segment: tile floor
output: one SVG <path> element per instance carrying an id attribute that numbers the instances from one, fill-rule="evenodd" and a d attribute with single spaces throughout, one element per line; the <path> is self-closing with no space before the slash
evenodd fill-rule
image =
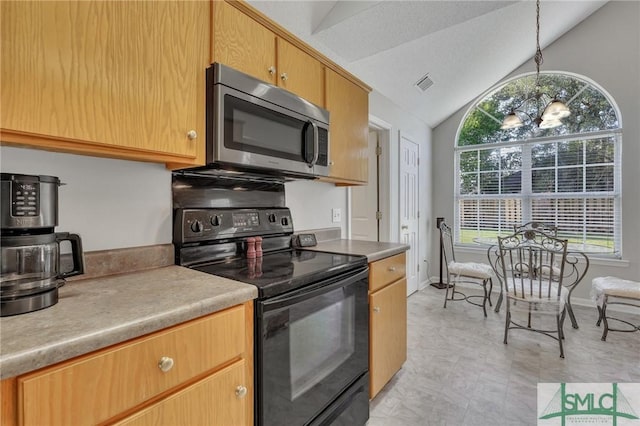
<path id="1" fill-rule="evenodd" d="M 573 307 L 580 329 L 572 329 L 568 316 L 565 322 L 565 358 L 561 360 L 557 342 L 549 337 L 527 331 L 510 330 L 508 345 L 503 344 L 504 322 L 504 304 L 500 314 L 488 309 L 488 318 L 483 318 L 482 309 L 462 301 L 450 303 L 443 309 L 444 291 L 430 286 L 408 297 L 408 358 L 403 367 L 371 403 L 369 426 L 440 425 L 536 425 L 537 382 L 569 382 L 580 383 L 603 382 L 640 382 L 640 333 L 610 333 L 605 343 L 600 340 L 602 328 L 594 326 L 597 314 L 595 308 Z M 638 323 L 638 315 L 621 314 L 633 320 Z M 494 290 L 493 302 L 498 298 Z"/>

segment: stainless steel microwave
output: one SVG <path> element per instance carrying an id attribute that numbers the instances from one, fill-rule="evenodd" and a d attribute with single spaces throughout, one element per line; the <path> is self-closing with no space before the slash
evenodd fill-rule
<path id="1" fill-rule="evenodd" d="M 207 71 L 207 164 L 219 168 L 245 170 L 283 176 L 311 178 L 329 175 L 329 112 L 281 88 L 271 85 L 216 62 Z"/>

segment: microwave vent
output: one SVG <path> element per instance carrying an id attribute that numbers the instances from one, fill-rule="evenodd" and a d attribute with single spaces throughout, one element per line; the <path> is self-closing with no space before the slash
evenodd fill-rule
<path id="1" fill-rule="evenodd" d="M 420 90 L 424 92 L 425 91 L 434 84 L 433 80 L 430 78 L 428 73 L 425 75 L 415 83 L 415 86 L 419 88 Z"/>

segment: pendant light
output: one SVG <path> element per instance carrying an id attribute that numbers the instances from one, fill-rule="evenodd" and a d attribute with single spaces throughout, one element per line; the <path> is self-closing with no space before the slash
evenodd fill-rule
<path id="1" fill-rule="evenodd" d="M 534 60 L 536 67 L 535 91 L 534 95 L 522 101 L 518 106 L 514 108 L 504 117 L 501 129 L 512 129 L 524 126 L 523 117 L 529 119 L 529 121 L 541 129 L 547 129 L 557 127 L 563 124 L 561 119 L 569 116 L 571 113 L 568 107 L 555 96 L 551 97 L 542 92 L 540 81 L 540 66 L 543 62 L 543 58 L 539 40 L 540 28 L 540 0 L 536 0 L 536 52 L 534 56 Z M 535 100 L 537 115 L 535 118 L 525 111 L 521 109 L 524 105 Z M 541 104 L 545 107 L 540 108 Z"/>

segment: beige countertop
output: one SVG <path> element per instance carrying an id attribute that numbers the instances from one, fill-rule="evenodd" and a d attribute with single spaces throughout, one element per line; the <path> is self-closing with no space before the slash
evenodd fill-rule
<path id="1" fill-rule="evenodd" d="M 20 315 L 0 318 L 0 379 L 8 378 L 50 365 L 224 309 L 257 298 L 257 287 L 178 266 L 167 266 L 150 270 L 70 282 L 61 288 L 59 302 L 52 307 Z"/>
<path id="2" fill-rule="evenodd" d="M 335 240 L 321 241 L 316 246 L 305 248 L 310 250 L 331 252 L 345 254 L 363 255 L 367 256 L 368 262 L 371 262 L 402 253 L 408 250 L 410 246 L 406 244 L 399 243 L 379 242 L 358 240 L 340 239 Z"/>

